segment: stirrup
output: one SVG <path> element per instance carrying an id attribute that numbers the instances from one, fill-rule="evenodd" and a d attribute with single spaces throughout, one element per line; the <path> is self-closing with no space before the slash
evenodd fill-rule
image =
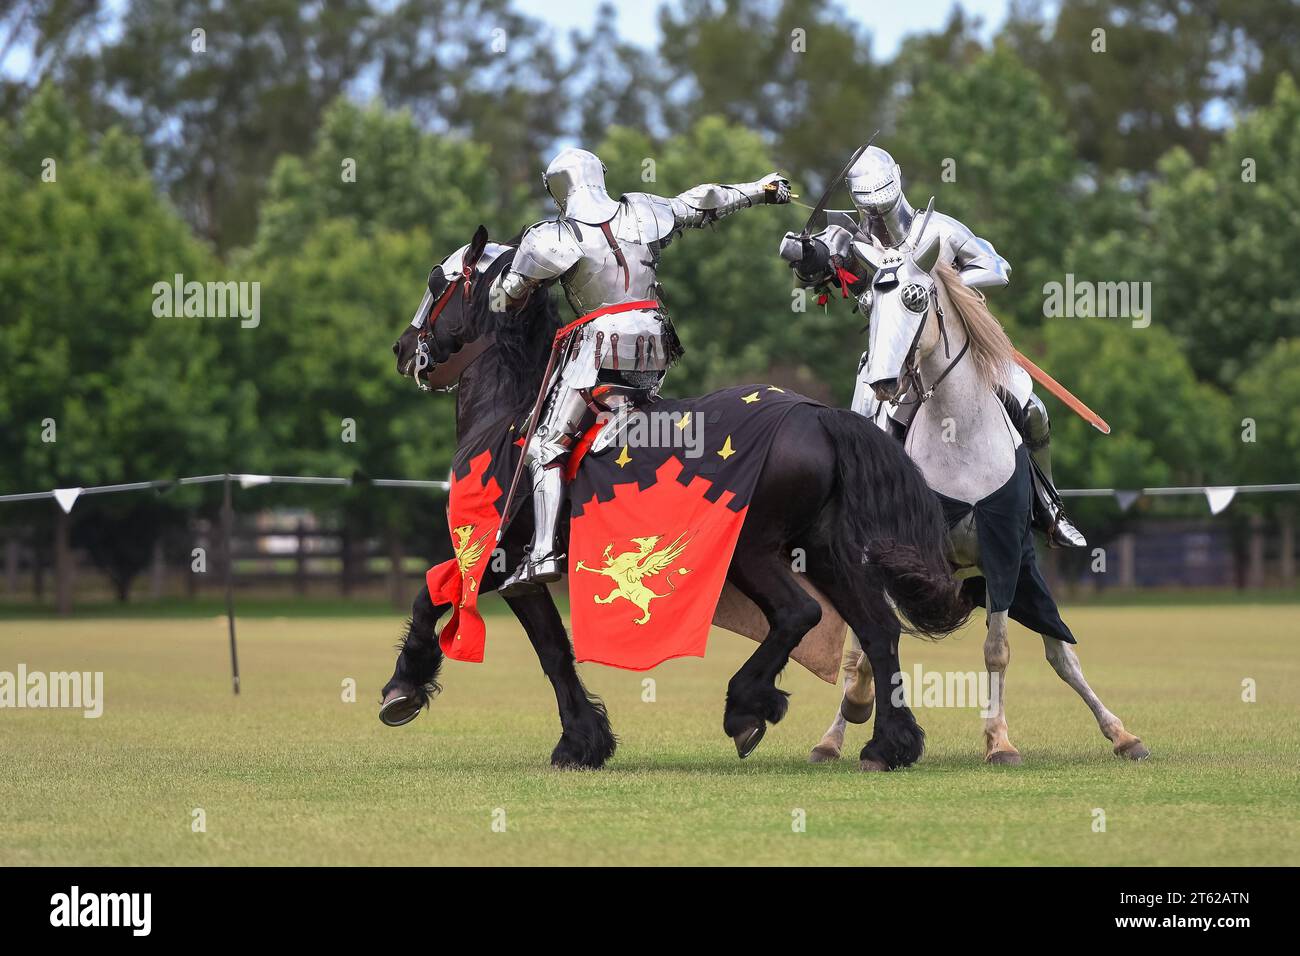
<path id="1" fill-rule="evenodd" d="M 559 580 L 563 572 L 564 555 L 546 555 L 534 561 L 528 553 L 517 568 L 497 589 L 498 593 L 506 597 L 514 596 L 542 590 L 546 584 Z"/>

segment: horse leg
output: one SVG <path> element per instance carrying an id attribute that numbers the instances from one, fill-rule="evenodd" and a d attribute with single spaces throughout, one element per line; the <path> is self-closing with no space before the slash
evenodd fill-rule
<path id="1" fill-rule="evenodd" d="M 840 757 L 848 722 L 846 715 L 854 716 L 853 723 L 865 723 L 870 717 L 874 707 L 874 681 L 869 658 L 862 649 L 856 634 L 850 631 L 850 644 L 845 648 L 841 667 L 844 678 L 844 695 L 833 722 L 817 746 L 813 748 L 809 758 L 810 762 L 817 763 L 835 760 Z"/>
<path id="2" fill-rule="evenodd" d="M 450 608 L 449 604 L 434 606 L 426 587 L 422 586 L 413 603 L 411 616 L 401 643 L 394 673 L 382 691 L 381 721 L 390 726 L 400 726 L 413 720 L 441 689 L 437 679 L 444 657 L 436 636 L 436 625 L 443 614 Z"/>
<path id="3" fill-rule="evenodd" d="M 1009 740 L 1005 715 L 1006 685 L 1006 673 L 1010 658 L 1010 650 L 1008 638 L 1008 612 L 1003 611 L 988 614 L 988 631 L 983 651 L 992 699 L 990 703 L 996 707 L 993 713 L 985 717 L 985 759 L 987 763 L 1003 765 L 1018 765 L 1022 762 L 1019 752 Z"/>
<path id="4" fill-rule="evenodd" d="M 732 738 L 742 759 L 750 754 L 765 734 L 767 722 L 778 723 L 788 708 L 788 694 L 775 687 L 775 680 L 788 661 L 790 654 L 805 634 L 821 620 L 821 606 L 799 584 L 778 552 L 737 547 L 728 578 L 762 611 L 769 624 L 767 637 L 729 681 L 723 723 L 724 732 Z"/>
<path id="5" fill-rule="evenodd" d="M 823 763 L 838 760 L 841 755 L 847 724 L 842 714 L 837 710 L 834 720 L 819 742 L 811 751 L 808 758 L 810 763 Z"/>
<path id="6" fill-rule="evenodd" d="M 615 752 L 617 741 L 611 730 L 605 706 L 601 700 L 587 691 L 577 672 L 572 648 L 563 622 L 548 590 L 544 588 L 538 591 L 523 593 L 505 598 L 508 604 L 524 628 L 537 654 L 543 670 L 554 686 L 563 733 L 551 756 L 551 765 L 561 768 L 600 768 Z"/>
<path id="7" fill-rule="evenodd" d="M 865 771 L 884 771 L 912 765 L 921 757 L 924 747 L 924 733 L 901 694 L 896 678 L 902 671 L 898 655 L 901 626 L 882 589 L 876 583 L 863 581 L 855 587 L 845 587 L 828 582 L 818 584 L 840 611 L 864 647 L 864 654 L 873 677 L 878 675 L 887 680 L 891 692 L 875 698 L 875 720 L 872 737 L 860 752 L 859 769 Z"/>
<path id="8" fill-rule="evenodd" d="M 873 713 L 875 701 L 875 687 L 874 676 L 869 656 L 860 649 L 853 665 L 853 680 L 846 680 L 844 693 L 840 708 L 840 712 L 847 722 L 857 724 L 867 723 Z M 860 648 L 861 644 L 855 634 L 853 638 L 853 643 Z"/>
<path id="9" fill-rule="evenodd" d="M 1134 760 L 1143 760 L 1151 754 L 1138 737 L 1126 731 L 1120 719 L 1107 709 L 1086 681 L 1077 655 L 1069 644 L 1045 635 L 1041 635 L 1047 659 L 1057 673 L 1083 700 L 1092 712 L 1103 734 L 1114 746 L 1114 754 Z"/>
<path id="10" fill-rule="evenodd" d="M 830 548 L 813 546 L 808 549 L 808 573 L 813 582 L 830 601 L 849 625 L 854 639 L 844 663 L 856 647 L 862 647 L 862 654 L 854 665 L 855 675 L 852 687 L 847 686 L 836 725 L 848 716 L 861 716 L 864 723 L 874 708 L 875 720 L 872 739 L 860 751 L 859 769 L 865 771 L 884 771 L 909 766 L 919 760 L 924 750 L 924 733 L 900 693 L 896 678 L 901 672 L 898 650 L 901 628 L 898 618 L 877 578 L 854 568 L 852 578 L 845 578 Z M 877 698 L 874 679 L 878 674 L 892 691 Z"/>

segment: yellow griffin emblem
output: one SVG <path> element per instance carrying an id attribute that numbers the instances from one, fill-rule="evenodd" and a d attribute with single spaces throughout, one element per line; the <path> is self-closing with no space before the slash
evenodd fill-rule
<path id="1" fill-rule="evenodd" d="M 605 567 L 599 568 L 588 567 L 580 559 L 575 568 L 608 576 L 615 584 L 614 590 L 605 596 L 594 595 L 595 604 L 609 604 L 619 597 L 626 599 L 642 611 L 644 616 L 632 622 L 639 625 L 647 623 L 651 616 L 649 605 L 653 599 L 666 596 L 676 590 L 669 577 L 670 591 L 661 594 L 653 591 L 644 583 L 645 579 L 666 570 L 683 552 L 690 542 L 683 533 L 668 545 L 657 551 L 653 550 L 661 539 L 661 535 L 630 538 L 637 545 L 636 549 L 611 556 L 613 545 L 606 545 L 603 555 Z M 689 573 L 690 569 L 678 568 L 675 573 L 682 575 Z"/>
<path id="2" fill-rule="evenodd" d="M 467 524 L 454 529 L 453 534 L 456 539 L 454 546 L 454 552 L 462 582 L 462 595 L 459 606 L 463 607 L 470 593 L 476 591 L 478 582 L 469 574 L 480 560 L 485 549 L 485 542 L 492 531 L 486 532 L 476 540 L 471 540 L 475 526 Z"/>

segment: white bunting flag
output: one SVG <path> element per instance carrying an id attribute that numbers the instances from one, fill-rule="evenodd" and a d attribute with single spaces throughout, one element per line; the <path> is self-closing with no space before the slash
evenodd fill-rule
<path id="1" fill-rule="evenodd" d="M 70 513 L 76 501 L 84 489 L 80 487 L 70 488 L 54 489 L 53 494 L 55 499 L 66 515 Z"/>
<path id="2" fill-rule="evenodd" d="M 1118 506 L 1122 512 L 1127 512 L 1141 496 L 1141 492 L 1134 490 L 1115 490 L 1114 495 Z"/>
<path id="3" fill-rule="evenodd" d="M 1235 496 L 1237 487 L 1206 487 L 1204 491 L 1212 515 L 1218 515 L 1228 506 Z"/>

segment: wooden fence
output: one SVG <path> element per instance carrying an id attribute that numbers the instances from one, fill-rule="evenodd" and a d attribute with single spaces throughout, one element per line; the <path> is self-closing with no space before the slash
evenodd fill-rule
<path id="1" fill-rule="evenodd" d="M 1196 519 L 1141 519 L 1124 533 L 1092 545 L 1102 550 L 1101 571 L 1092 548 L 1081 554 L 1039 549 L 1048 581 L 1066 597 L 1111 590 L 1202 588 L 1296 588 L 1295 518 L 1286 514 L 1272 522 L 1256 515 L 1242 526 L 1221 517 Z M 356 597 L 389 599 L 395 608 L 406 608 L 430 565 L 451 556 L 447 541 L 436 542 L 441 549 L 417 554 L 397 534 L 350 535 L 308 512 L 263 511 L 238 515 L 233 526 L 234 587 L 238 594 L 285 598 Z M 62 514 L 49 540 L 39 540 L 30 529 L 0 529 L 0 603 L 47 604 L 69 614 L 77 601 L 108 601 L 115 595 L 106 575 L 68 542 L 68 518 Z M 130 594 L 132 601 L 221 596 L 225 556 L 220 524 L 195 517 L 183 531 L 156 542 L 149 565 L 134 579 Z"/>

